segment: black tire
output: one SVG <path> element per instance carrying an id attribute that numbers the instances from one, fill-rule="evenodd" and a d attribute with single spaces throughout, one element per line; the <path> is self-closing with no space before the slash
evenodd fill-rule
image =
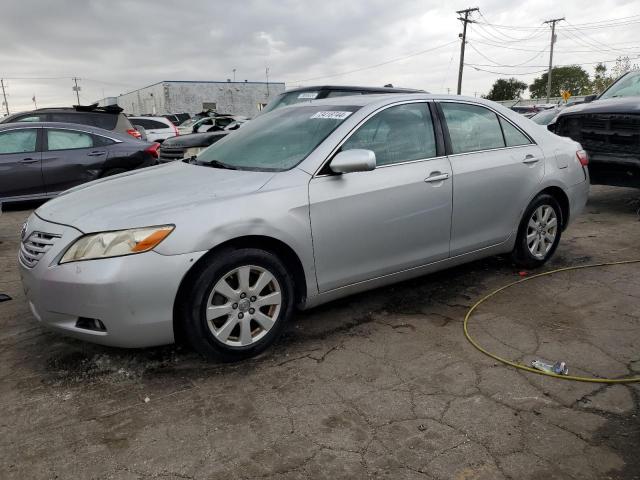
<path id="1" fill-rule="evenodd" d="M 562 211 L 558 202 L 554 197 L 548 194 L 540 194 L 534 198 L 525 211 L 519 226 L 515 247 L 512 253 L 512 257 L 515 264 L 520 267 L 531 269 L 537 268 L 545 264 L 554 253 L 560 241 L 564 219 L 563 220 Z M 541 258 L 533 254 L 528 246 L 527 235 L 534 232 L 529 224 L 534 214 L 541 207 L 551 207 L 555 215 L 557 225 L 555 231 L 555 237 L 551 246 L 545 254 Z"/>
<path id="2" fill-rule="evenodd" d="M 103 178 L 126 172 L 127 170 L 128 169 L 120 168 L 113 168 L 104 172 L 102 175 Z"/>
<path id="3" fill-rule="evenodd" d="M 238 361 L 257 355 L 273 344 L 282 332 L 294 309 L 294 286 L 293 279 L 283 263 L 276 255 L 264 250 L 249 248 L 220 250 L 206 262 L 197 266 L 181 300 L 180 317 L 181 335 L 194 349 L 207 358 L 229 362 Z M 235 318 L 240 316 L 240 310 L 247 305 L 236 306 L 228 317 L 218 317 L 220 324 L 215 325 L 213 320 L 209 322 L 206 317 L 206 312 L 210 302 L 209 297 L 213 295 L 212 302 L 217 298 L 212 294 L 216 284 L 236 269 L 245 266 L 257 267 L 265 270 L 275 278 L 281 294 L 281 300 L 278 314 L 273 316 L 274 324 L 268 329 L 264 329 L 252 319 L 248 320 L 252 326 L 248 329 L 253 337 L 254 328 L 262 337 L 245 346 L 231 346 L 221 341 L 213 334 L 212 329 L 220 331 L 232 319 L 238 323 L 237 341 L 240 342 L 240 331 L 245 325 Z M 231 339 L 236 327 L 228 334 Z M 253 317 L 246 310 L 247 319 Z M 234 301 L 227 298 L 225 304 Z M 256 271 L 252 269 L 251 274 L 256 275 Z M 255 278 L 250 285 L 256 285 Z M 276 284 L 268 284 L 267 289 Z"/>

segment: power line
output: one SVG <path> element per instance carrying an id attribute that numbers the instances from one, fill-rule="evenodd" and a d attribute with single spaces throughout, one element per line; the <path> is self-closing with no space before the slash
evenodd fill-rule
<path id="1" fill-rule="evenodd" d="M 410 58 L 434 51 L 458 42 L 455 39 L 454 41 L 448 42 L 426 50 L 424 50 L 400 57 L 394 58 L 387 61 L 372 65 L 367 66 L 352 70 L 333 74 L 315 77 L 302 80 L 297 80 L 290 83 L 298 84 L 310 81 L 341 76 L 366 70 L 374 68 Z"/>
<path id="2" fill-rule="evenodd" d="M 508 41 L 514 42 L 518 42 L 527 41 L 532 39 L 538 37 L 544 33 L 544 28 L 541 26 L 537 28 L 537 30 L 527 37 L 519 38 L 513 37 L 501 31 L 493 26 L 480 11 L 478 13 L 485 22 L 476 22 L 480 28 L 484 28 L 483 25 L 486 25 L 492 28 L 495 32 L 503 37 L 501 40 L 503 42 L 505 37 Z M 492 34 L 491 33 L 487 31 L 488 34 Z M 499 36 L 495 38 L 500 38 Z"/>
<path id="3" fill-rule="evenodd" d="M 474 43 L 481 44 L 504 49 L 521 51 L 532 52 L 537 52 L 537 50 L 530 48 L 525 48 L 515 47 L 488 42 L 480 40 L 474 40 Z M 594 49 L 592 48 L 589 50 L 562 50 L 562 53 L 593 53 Z M 636 47 L 640 50 L 640 46 Z M 628 42 L 622 42 L 625 43 L 630 43 Z"/>
<path id="4" fill-rule="evenodd" d="M 579 36 L 569 30 L 561 29 L 558 30 L 572 39 L 577 43 L 584 46 L 601 51 L 614 52 L 627 53 L 626 50 L 637 50 L 637 48 L 630 47 L 628 48 L 614 48 L 596 39 L 589 38 L 585 36 Z"/>
<path id="5" fill-rule="evenodd" d="M 633 15 L 631 16 L 623 17 L 615 19 L 604 20 L 593 22 L 588 22 L 572 25 L 572 28 L 585 30 L 592 28 L 607 28 L 620 25 L 623 26 L 640 22 L 640 15 Z M 481 22 L 477 21 L 476 23 L 484 25 L 489 25 L 495 28 L 510 30 L 536 30 L 541 27 L 531 26 L 504 25 L 487 22 L 485 18 L 485 22 Z"/>
<path id="6" fill-rule="evenodd" d="M 527 72 L 500 72 L 481 68 L 473 64 L 468 64 L 468 63 L 464 65 L 467 65 L 475 70 L 495 74 L 499 75 L 512 76 L 525 76 L 532 75 L 548 71 L 545 67 L 545 69 Z"/>
<path id="7" fill-rule="evenodd" d="M 521 72 L 517 73 L 513 72 L 498 72 L 481 68 L 479 67 L 495 67 L 508 68 L 508 65 L 494 65 L 478 64 L 466 63 L 465 65 L 470 67 L 476 70 L 501 75 L 529 75 L 548 71 L 545 65 L 530 65 L 530 67 L 545 67 L 545 69 L 528 72 Z M 608 59 L 592 62 L 588 62 L 564 64 L 557 64 L 553 68 L 566 67 L 588 65 L 596 65 L 602 63 L 607 63 L 616 62 L 618 59 Z M 640 56 L 629 59 L 632 60 L 640 59 Z"/>
<path id="8" fill-rule="evenodd" d="M 524 66 L 538 57 L 542 54 L 546 52 L 546 47 L 537 53 L 532 57 L 521 63 L 512 65 L 502 64 L 488 57 L 478 50 L 473 44 L 469 42 L 469 46 L 477 53 L 488 61 L 492 63 L 496 66 L 505 67 L 517 67 Z"/>

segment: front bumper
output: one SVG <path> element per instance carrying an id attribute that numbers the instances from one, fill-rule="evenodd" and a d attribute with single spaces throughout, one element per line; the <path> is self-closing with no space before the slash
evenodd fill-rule
<path id="1" fill-rule="evenodd" d="M 71 242 L 83 234 L 71 227 L 46 222 L 33 215 L 29 218 L 27 236 L 35 231 L 59 235 L 54 244 L 38 261 L 32 269 L 19 259 L 21 277 L 29 306 L 35 318 L 47 327 L 67 335 L 91 342 L 118 347 L 145 347 L 174 343 L 173 319 L 174 302 L 180 284 L 188 270 L 205 252 L 166 256 L 152 251 L 135 255 L 70 263 L 58 265 L 59 259 Z M 78 327 L 77 322 L 80 318 L 99 319 L 106 326 L 106 331 L 92 330 Z"/>
<path id="2" fill-rule="evenodd" d="M 620 155 L 592 152 L 588 152 L 590 157 L 589 166 L 589 170 L 593 184 L 609 185 L 627 187 L 640 187 L 640 154 L 636 155 Z"/>

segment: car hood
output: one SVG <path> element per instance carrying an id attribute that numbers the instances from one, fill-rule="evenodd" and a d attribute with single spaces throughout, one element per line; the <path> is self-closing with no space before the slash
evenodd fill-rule
<path id="1" fill-rule="evenodd" d="M 222 131 L 213 132 L 189 134 L 172 137 L 165 140 L 162 145 L 163 147 L 182 148 L 186 148 L 204 146 L 209 146 L 214 138 L 227 135 L 230 132 Z"/>
<path id="2" fill-rule="evenodd" d="M 603 99 L 568 107 L 561 112 L 560 116 L 579 114 L 606 113 L 613 113 L 617 114 L 621 113 L 636 114 L 640 114 L 640 97 L 621 97 L 619 98 Z"/>
<path id="3" fill-rule="evenodd" d="M 259 172 L 221 169 L 178 162 L 125 173 L 88 183 L 72 189 L 36 209 L 36 215 L 45 220 L 74 227 L 86 233 L 165 224 L 177 224 L 182 216 L 224 198 L 239 196 L 259 190 L 274 176 L 274 172 Z"/>

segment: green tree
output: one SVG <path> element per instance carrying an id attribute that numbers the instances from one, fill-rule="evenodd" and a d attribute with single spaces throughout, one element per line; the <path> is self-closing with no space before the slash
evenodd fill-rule
<path id="1" fill-rule="evenodd" d="M 558 67 L 552 68 L 551 97 L 559 97 L 561 90 L 567 90 L 573 95 L 586 95 L 590 93 L 592 85 L 588 74 L 583 68 L 577 65 Z M 536 78 L 529 87 L 532 98 L 545 98 L 547 93 L 548 74 L 544 73 L 541 77 Z"/>
<path id="2" fill-rule="evenodd" d="M 592 82 L 592 93 L 597 94 L 601 93 L 613 82 L 614 78 L 607 73 L 607 68 L 604 63 L 600 63 L 595 66 L 594 73 L 594 78 Z"/>
<path id="3" fill-rule="evenodd" d="M 484 98 L 495 101 L 510 100 L 520 98 L 522 94 L 527 88 L 527 84 L 515 78 L 504 79 L 503 77 L 495 81 L 490 91 Z"/>

